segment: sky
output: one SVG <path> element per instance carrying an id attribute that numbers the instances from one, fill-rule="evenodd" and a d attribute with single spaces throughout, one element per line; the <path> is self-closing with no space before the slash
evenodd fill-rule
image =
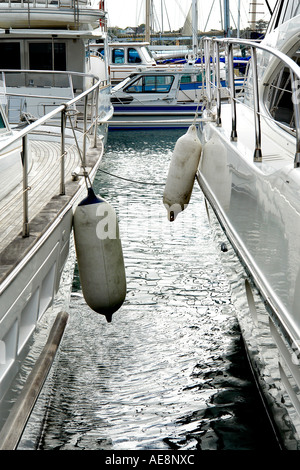
<path id="1" fill-rule="evenodd" d="M 130 26 L 136 26 L 145 22 L 145 0 L 106 0 L 106 10 L 108 13 L 108 25 L 123 28 Z M 164 5 L 163 25 L 165 31 L 172 30 L 177 30 L 183 26 L 187 13 L 191 4 L 191 0 L 154 0 L 154 6 L 156 14 L 158 28 L 155 29 L 160 30 L 161 21 L 161 5 Z M 199 30 L 203 30 L 217 29 L 221 28 L 220 11 L 220 0 L 198 0 L 199 19 L 198 20 Z M 249 17 L 249 11 L 251 0 L 241 0 L 241 28 L 246 27 Z M 238 0 L 230 0 L 231 18 L 231 26 L 236 27 L 237 20 Z M 257 18 L 269 20 L 269 15 L 266 7 L 261 5 L 265 1 L 259 0 L 257 10 L 264 13 Z M 272 7 L 276 0 L 268 0 Z"/>

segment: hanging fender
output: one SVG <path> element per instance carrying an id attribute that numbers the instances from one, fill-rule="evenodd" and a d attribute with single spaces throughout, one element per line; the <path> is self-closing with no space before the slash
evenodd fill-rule
<path id="1" fill-rule="evenodd" d="M 178 139 L 175 145 L 170 164 L 166 183 L 163 196 L 163 202 L 168 212 L 168 218 L 170 221 L 174 221 L 177 215 L 185 209 L 189 202 L 192 193 L 196 172 L 199 164 L 202 148 L 201 143 L 197 135 L 197 130 L 195 125 L 191 125 L 185 134 Z"/>
<path id="2" fill-rule="evenodd" d="M 88 195 L 77 207 L 74 214 L 73 223 L 75 245 L 80 281 L 84 298 L 89 307 L 96 312 L 104 315 L 109 323 L 112 318 L 112 314 L 120 308 L 126 296 L 126 279 L 123 255 L 116 214 L 112 206 L 106 201 L 95 194 L 92 188 L 88 188 Z"/>

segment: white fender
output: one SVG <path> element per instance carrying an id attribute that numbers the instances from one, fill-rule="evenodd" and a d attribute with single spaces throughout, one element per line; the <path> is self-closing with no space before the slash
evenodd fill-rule
<path id="1" fill-rule="evenodd" d="M 197 135 L 197 131 L 195 125 L 189 127 L 187 132 L 177 140 L 171 160 L 168 174 L 163 196 L 163 202 L 168 212 L 168 218 L 170 221 L 174 221 L 179 212 L 183 211 L 188 204 L 190 199 L 194 183 L 196 173 L 200 159 L 202 147 L 199 139 Z"/>
<path id="2" fill-rule="evenodd" d="M 111 321 L 112 314 L 120 308 L 126 296 L 126 279 L 123 255 L 116 214 L 112 206 L 103 199 L 95 195 L 93 189 L 89 188 L 88 195 L 77 207 L 74 214 L 73 224 L 75 244 L 79 274 L 82 290 L 86 303 L 96 312 L 105 315 L 108 322 Z"/>

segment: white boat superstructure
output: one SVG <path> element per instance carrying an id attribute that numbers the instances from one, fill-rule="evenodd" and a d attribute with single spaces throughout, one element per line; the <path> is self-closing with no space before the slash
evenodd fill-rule
<path id="1" fill-rule="evenodd" d="M 1 0 L 0 4 L 1 12 L 1 27 L 6 29 L 11 28 L 33 28 L 37 27 L 41 28 L 46 27 L 56 28 L 61 27 L 77 30 L 83 27 L 89 28 L 94 27 L 105 21 L 104 2 L 98 2 L 99 6 L 89 0 L 60 0 L 56 1 L 42 0 L 14 1 L 10 0 L 6 1 Z"/>
<path id="2" fill-rule="evenodd" d="M 221 252 L 221 258 L 229 274 L 236 303 L 236 310 L 255 376 L 263 392 L 265 402 L 282 448 L 300 449 L 300 274 L 299 232 L 300 228 L 300 154 L 299 47 L 300 7 L 298 2 L 278 0 L 265 40 L 260 43 L 231 39 L 207 39 L 207 57 L 213 56 L 212 67 L 218 64 L 219 50 L 221 46 L 228 49 L 228 65 L 231 82 L 229 103 L 221 103 L 219 81 L 206 88 L 208 122 L 203 123 L 200 134 L 203 147 L 197 178 L 204 194 L 210 219 L 214 227 Z M 235 94 L 232 52 L 235 43 L 250 47 L 252 59 L 243 99 L 237 99 Z"/>
<path id="3" fill-rule="evenodd" d="M 110 88 L 97 79 L 87 75 L 67 72 L 65 79 L 65 83 L 70 83 L 70 79 L 94 80 L 92 87 L 70 99 L 55 97 L 61 104 L 53 104 L 54 97 L 42 95 L 40 89 L 29 86 L 27 95 L 23 85 L 20 93 L 27 103 L 27 116 L 33 116 L 36 110 L 45 109 L 49 112 L 35 119 L 29 124 L 22 122 L 9 125 L 3 110 L 1 115 L 7 126 L 7 136 L 0 137 L 1 196 L 0 204 L 0 342 L 0 410 L 1 426 L 7 417 L 6 413 L 5 398 L 23 360 L 28 353 L 28 345 L 37 325 L 52 304 L 59 287 L 62 274 L 68 255 L 74 208 L 86 194 L 85 173 L 92 182 L 104 152 L 104 136 L 98 134 L 98 119 L 103 120 L 110 117 L 109 92 Z M 6 83 L 6 99 L 18 96 L 15 87 L 9 88 L 8 72 L 2 74 Z M 19 71 L 21 83 L 27 71 Z M 74 90 L 65 89 L 64 97 Z M 100 107 L 95 99 L 96 94 L 100 97 Z M 16 79 L 18 72 L 14 71 L 11 75 Z M 59 81 L 63 79 L 62 74 L 58 73 Z M 15 106 L 12 115 L 17 115 Z M 50 73 L 52 80 L 54 74 Z"/>

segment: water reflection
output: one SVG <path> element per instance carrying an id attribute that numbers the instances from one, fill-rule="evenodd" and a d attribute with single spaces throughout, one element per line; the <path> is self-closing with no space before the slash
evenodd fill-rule
<path id="1" fill-rule="evenodd" d="M 97 183 L 100 194 L 113 204 L 119 216 L 126 269 L 128 289 L 126 301 L 118 312 L 114 314 L 112 324 L 107 324 L 104 318 L 92 312 L 84 303 L 76 273 L 69 322 L 55 371 L 48 385 L 51 395 L 47 408 L 47 418 L 38 447 L 42 449 L 138 450 L 147 449 L 265 449 L 272 447 L 274 443 L 252 383 L 231 301 L 228 283 L 218 261 L 218 254 L 213 243 L 200 190 L 195 187 L 189 208 L 170 225 L 162 201 L 163 184 L 166 178 L 170 156 L 180 133 L 113 133 L 101 169 L 126 178 L 121 180 L 99 171 Z M 137 184 L 126 179 L 156 184 Z"/>

